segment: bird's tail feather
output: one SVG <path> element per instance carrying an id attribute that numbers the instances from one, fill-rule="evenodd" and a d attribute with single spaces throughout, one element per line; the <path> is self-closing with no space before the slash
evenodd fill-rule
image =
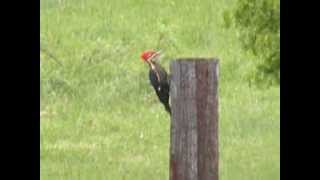
<path id="1" fill-rule="evenodd" d="M 171 109 L 169 104 L 164 104 L 165 109 L 171 116 Z"/>

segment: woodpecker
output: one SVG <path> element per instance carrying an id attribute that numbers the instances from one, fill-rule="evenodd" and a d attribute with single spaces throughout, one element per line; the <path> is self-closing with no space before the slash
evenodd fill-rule
<path id="1" fill-rule="evenodd" d="M 142 52 L 140 58 L 141 56 L 142 61 L 148 64 L 149 66 L 149 78 L 150 82 L 154 89 L 160 101 L 164 106 L 166 111 L 171 115 L 171 109 L 169 103 L 169 91 L 170 87 L 169 82 L 169 77 L 167 73 L 163 67 L 159 65 L 156 61 L 161 53 L 153 50 L 147 50 L 143 52 Z"/>

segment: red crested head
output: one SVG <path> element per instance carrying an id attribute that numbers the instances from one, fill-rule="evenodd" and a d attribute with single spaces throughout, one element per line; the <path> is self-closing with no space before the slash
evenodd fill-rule
<path id="1" fill-rule="evenodd" d="M 144 61 L 148 61 L 151 60 L 155 57 L 159 55 L 159 53 L 153 50 L 147 50 L 143 52 L 142 52 L 140 57 L 142 57 L 140 58 Z"/>

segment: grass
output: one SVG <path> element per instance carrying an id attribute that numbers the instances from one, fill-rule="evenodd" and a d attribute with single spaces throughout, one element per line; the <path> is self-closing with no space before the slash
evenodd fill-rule
<path id="1" fill-rule="evenodd" d="M 279 179 L 279 143 L 279 87 L 264 89 L 249 87 L 245 79 L 246 74 L 254 65 L 252 56 L 241 51 L 236 29 L 223 29 L 223 10 L 233 4 L 235 0 L 198 1 L 192 0 L 165 0 L 161 1 L 123 0 L 41 0 L 41 47 L 49 50 L 58 58 L 62 65 L 57 64 L 44 53 L 40 53 L 41 61 L 41 109 L 40 143 L 41 155 L 41 180 L 72 179 L 122 180 L 129 179 L 146 180 L 169 179 L 169 117 L 159 103 L 148 81 L 147 75 L 148 69 L 139 59 L 140 52 L 146 49 L 159 48 L 165 52 L 165 57 L 161 62 L 167 69 L 171 60 L 177 57 L 197 56 L 206 57 L 218 57 L 220 61 L 219 95 L 220 101 L 219 113 L 220 155 L 220 180 L 262 180 Z"/>

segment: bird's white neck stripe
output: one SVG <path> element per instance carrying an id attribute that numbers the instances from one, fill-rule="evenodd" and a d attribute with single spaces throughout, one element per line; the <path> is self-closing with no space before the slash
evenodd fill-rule
<path id="1" fill-rule="evenodd" d="M 158 73 L 156 68 L 155 68 L 154 64 L 150 63 L 152 71 L 153 69 L 156 74 L 158 80 L 160 83 L 160 77 L 159 73 Z"/>

